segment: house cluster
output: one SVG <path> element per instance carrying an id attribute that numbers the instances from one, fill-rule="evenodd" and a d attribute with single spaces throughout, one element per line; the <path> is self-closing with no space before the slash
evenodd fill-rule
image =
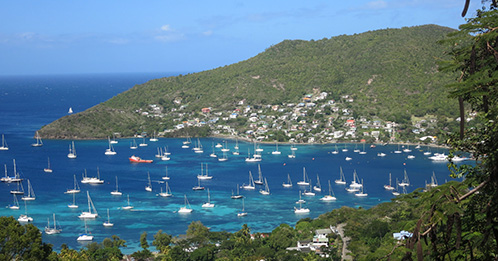
<path id="1" fill-rule="evenodd" d="M 300 143 L 321 143 L 347 141 L 351 142 L 365 140 L 369 142 L 381 142 L 394 141 L 397 124 L 374 117 L 355 115 L 350 105 L 356 101 L 349 95 L 343 95 L 337 101 L 330 98 L 328 92 L 316 92 L 307 94 L 295 103 L 291 103 L 260 105 L 249 105 L 245 99 L 240 101 L 230 110 L 221 110 L 211 107 L 206 107 L 194 112 L 188 112 L 187 106 L 182 104 L 182 99 L 177 97 L 174 101 L 175 107 L 167 111 L 157 104 L 151 104 L 145 109 L 140 109 L 135 112 L 148 117 L 172 119 L 173 125 L 168 127 L 164 132 L 173 132 L 188 127 L 201 127 L 208 126 L 214 134 L 228 135 L 263 141 L 286 141 Z M 413 132 L 417 134 L 424 134 L 428 126 L 434 123 L 435 119 L 422 119 L 414 123 Z"/>
<path id="2" fill-rule="evenodd" d="M 296 247 L 288 247 L 286 250 L 292 251 L 290 250 L 298 251 L 306 253 L 313 252 L 323 257 L 328 257 L 328 254 L 324 253 L 323 250 L 329 248 L 329 242 L 328 235 L 334 232 L 334 227 L 329 227 L 331 228 L 319 229 L 315 230 L 315 234 L 311 240 L 306 240 L 298 241 Z"/>

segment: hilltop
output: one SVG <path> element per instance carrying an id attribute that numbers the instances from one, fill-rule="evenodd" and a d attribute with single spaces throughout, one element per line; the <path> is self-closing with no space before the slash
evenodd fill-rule
<path id="1" fill-rule="evenodd" d="M 444 49 L 437 42 L 454 29 L 433 25 L 395 29 L 387 29 L 310 41 L 296 40 L 286 40 L 245 61 L 203 72 L 157 79 L 139 85 L 83 112 L 66 116 L 42 127 L 39 134 L 46 138 L 63 138 L 79 139 L 104 138 L 118 132 L 123 136 L 131 136 L 145 132 L 171 136 L 182 135 L 186 127 L 200 127 L 188 129 L 190 135 L 228 134 L 249 137 L 260 137 L 285 141 L 290 139 L 299 140 L 294 132 L 311 132 L 318 133 L 340 131 L 346 133 L 349 129 L 341 129 L 348 120 L 361 118 L 368 123 L 367 128 L 372 128 L 375 121 L 391 121 L 411 127 L 414 117 L 419 118 L 429 116 L 442 123 L 456 117 L 456 104 L 448 99 L 444 86 L 455 77 L 437 71 L 437 61 L 444 57 Z M 323 140 L 317 137 L 312 140 Z"/>

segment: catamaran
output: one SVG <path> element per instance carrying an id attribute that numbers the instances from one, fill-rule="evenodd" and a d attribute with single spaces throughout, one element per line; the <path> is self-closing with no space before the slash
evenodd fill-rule
<path id="1" fill-rule="evenodd" d="M 80 192 L 80 188 L 76 179 L 76 177 L 74 174 L 74 185 L 73 189 L 67 189 L 67 192 L 66 190 L 65 194 L 69 194 L 78 193 Z"/>
<path id="2" fill-rule="evenodd" d="M 267 181 L 266 177 L 264 180 L 264 189 L 263 189 L 259 191 L 261 193 L 259 194 L 266 195 L 270 195 L 270 191 Z"/>
<path id="3" fill-rule="evenodd" d="M 185 193 L 184 198 L 185 203 L 184 207 L 181 207 L 178 211 L 178 213 L 190 213 L 194 210 L 190 207 L 190 205 L 187 198 L 186 194 Z"/>
<path id="4" fill-rule="evenodd" d="M 114 226 L 114 224 L 110 222 L 109 208 L 108 210 L 107 208 L 107 218 L 108 216 L 107 222 L 106 220 L 103 224 L 104 227 L 110 227 Z"/>
<path id="5" fill-rule="evenodd" d="M 244 189 L 249 190 L 253 190 L 255 189 L 255 185 L 253 177 L 251 171 L 249 171 L 249 183 L 247 185 L 243 184 L 242 187 Z"/>
<path id="6" fill-rule="evenodd" d="M 22 197 L 21 199 L 25 201 L 31 201 L 36 199 L 36 197 L 32 186 L 29 179 L 27 180 L 28 184 L 28 195 Z"/>
<path id="7" fill-rule="evenodd" d="M 335 181 L 336 184 L 345 185 L 346 183 L 346 181 L 345 176 L 343 172 L 342 167 L 340 167 L 340 179 L 336 180 Z"/>
<path id="8" fill-rule="evenodd" d="M 215 205 L 214 204 L 210 202 L 210 196 L 209 187 L 207 191 L 208 193 L 208 201 L 201 206 L 204 208 L 213 208 Z"/>
<path id="9" fill-rule="evenodd" d="M 303 180 L 296 183 L 301 186 L 308 186 L 310 184 L 308 180 L 307 173 L 306 175 L 305 167 L 303 167 Z"/>
<path id="10" fill-rule="evenodd" d="M 49 235 L 61 233 L 62 230 L 59 225 L 59 227 L 57 227 L 57 225 L 55 217 L 55 213 L 53 213 L 53 221 L 54 225 L 52 229 L 52 227 L 50 227 L 50 220 L 48 217 L 48 221 L 47 225 L 44 230 L 47 235 Z"/>
<path id="11" fill-rule="evenodd" d="M 119 191 L 118 186 L 118 178 L 116 175 L 116 190 L 110 192 L 111 195 L 120 196 L 122 195 L 122 192 Z"/>
<path id="12" fill-rule="evenodd" d="M 75 148 L 74 141 L 71 142 L 73 143 L 69 145 L 69 154 L 68 152 L 67 157 L 71 159 L 75 159 L 77 157 Z"/>
<path id="13" fill-rule="evenodd" d="M 82 212 L 78 217 L 82 219 L 95 219 L 98 215 L 97 211 L 92 201 L 88 191 L 87 192 L 88 208 L 88 212 Z"/>
<path id="14" fill-rule="evenodd" d="M 325 201 L 332 201 L 336 200 L 335 194 L 334 196 L 332 196 L 333 192 L 331 186 L 330 180 L 328 181 L 329 189 L 329 195 L 325 195 L 324 197 L 320 198 L 320 200 Z"/>
<path id="15" fill-rule="evenodd" d="M 4 134 L 2 134 L 2 142 L 0 148 L 0 150 L 9 150 L 9 148 L 6 141 L 5 142 Z"/>
<path id="16" fill-rule="evenodd" d="M 39 147 L 43 146 L 43 143 L 41 138 L 37 130 L 35 137 L 36 141 L 37 142 L 30 145 L 33 147 Z"/>
<path id="17" fill-rule="evenodd" d="M 290 176 L 290 174 L 288 174 L 287 183 L 283 183 L 282 186 L 286 188 L 288 188 L 292 187 L 292 182 Z"/>
<path id="18" fill-rule="evenodd" d="M 162 186 L 161 188 L 161 192 L 159 194 L 160 196 L 165 197 L 171 197 L 172 195 L 171 189 L 170 188 L 168 182 L 164 182 L 166 183 L 165 186 L 165 192 L 162 191 Z"/>
<path id="19" fill-rule="evenodd" d="M 48 164 L 47 168 L 44 168 L 44 172 L 48 173 L 52 173 L 53 171 L 50 166 L 50 159 L 48 156 Z"/>

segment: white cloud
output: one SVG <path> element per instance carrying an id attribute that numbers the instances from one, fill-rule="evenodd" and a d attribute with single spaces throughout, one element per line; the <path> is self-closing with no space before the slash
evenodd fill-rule
<path id="1" fill-rule="evenodd" d="M 202 33 L 204 36 L 210 36 L 214 33 L 213 32 L 212 30 L 209 30 Z"/>
<path id="2" fill-rule="evenodd" d="M 161 31 L 172 31 L 172 29 L 170 25 L 168 24 L 161 26 Z"/>
<path id="3" fill-rule="evenodd" d="M 386 2 L 382 0 L 378 0 L 376 1 L 372 1 L 368 3 L 367 3 L 365 7 L 368 9 L 383 9 L 387 7 L 387 2 Z"/>

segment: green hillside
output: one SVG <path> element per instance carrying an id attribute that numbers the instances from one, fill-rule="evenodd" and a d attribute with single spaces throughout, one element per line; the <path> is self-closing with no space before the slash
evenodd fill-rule
<path id="1" fill-rule="evenodd" d="M 328 39 L 306 41 L 298 40 L 286 40 L 245 61 L 211 70 L 198 73 L 158 79 L 137 86 L 105 102 L 78 114 L 66 116 L 42 128 L 39 133 L 46 138 L 102 138 L 119 131 L 124 137 L 145 131 L 150 133 L 154 131 L 159 132 L 174 126 L 173 115 L 168 112 L 181 108 L 174 100 L 181 100 L 182 112 L 193 117 L 204 107 L 209 107 L 214 110 L 229 111 L 235 109 L 239 101 L 245 100 L 245 105 L 258 106 L 300 102 L 303 95 L 310 93 L 327 92 L 330 99 L 339 100 L 342 95 L 348 95 L 356 101 L 349 106 L 354 112 L 355 116 L 373 116 L 386 120 L 393 120 L 400 122 L 414 116 L 422 116 L 428 114 L 451 117 L 456 116 L 456 104 L 448 99 L 444 86 L 455 77 L 438 72 L 436 62 L 443 56 L 444 50 L 437 42 L 454 29 L 432 25 L 414 27 L 373 31 L 360 34 L 339 36 Z M 156 118 L 140 115 L 136 110 L 144 109 L 151 104 L 158 104 L 165 115 Z"/>

